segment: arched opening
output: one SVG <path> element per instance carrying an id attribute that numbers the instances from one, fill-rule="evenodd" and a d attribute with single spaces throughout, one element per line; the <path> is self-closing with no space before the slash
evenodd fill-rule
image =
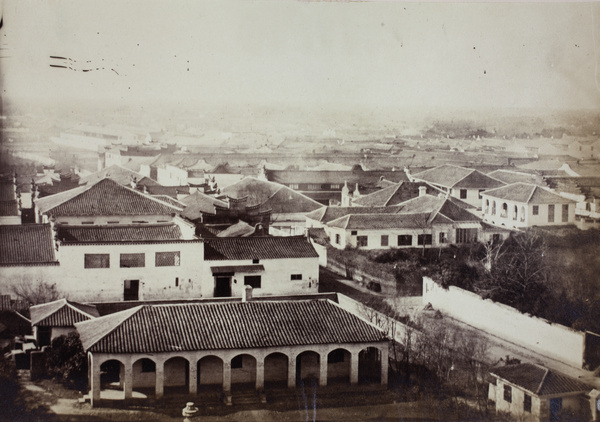
<path id="1" fill-rule="evenodd" d="M 518 206 L 516 205 L 514 205 L 514 209 L 513 220 L 515 220 L 516 221 L 518 217 Z"/>
<path id="2" fill-rule="evenodd" d="M 289 362 L 288 356 L 282 353 L 272 353 L 265 357 L 264 364 L 264 373 L 265 387 L 275 388 L 273 387 L 282 388 L 287 386 Z"/>
<path id="3" fill-rule="evenodd" d="M 484 213 L 489 213 L 490 202 L 488 198 L 487 200 L 486 198 L 485 207 Z"/>
<path id="4" fill-rule="evenodd" d="M 124 399 L 124 364 L 117 360 L 112 359 L 101 364 L 100 369 L 101 398 L 111 400 L 120 399 Z"/>
<path id="5" fill-rule="evenodd" d="M 504 218 L 507 218 L 508 214 L 508 207 L 507 203 L 503 203 L 502 206 L 502 208 L 500 216 Z"/>
<path id="6" fill-rule="evenodd" d="M 223 381 L 223 360 L 216 356 L 206 356 L 200 359 L 197 363 L 197 372 L 198 392 L 202 389 L 207 390 L 214 389 L 215 385 L 222 389 Z"/>
<path id="7" fill-rule="evenodd" d="M 186 358 L 178 357 L 172 357 L 164 363 L 164 390 L 165 394 L 187 394 L 189 391 L 189 363 Z"/>
<path id="8" fill-rule="evenodd" d="M 154 395 L 156 382 L 156 363 L 152 360 L 148 358 L 143 358 L 134 362 L 132 368 L 132 386 L 135 391 L 132 396 L 137 397 L 136 391 L 146 396 Z"/>
<path id="9" fill-rule="evenodd" d="M 526 211 L 525 213 L 525 208 L 523 205 L 521 208 L 520 221 L 523 222 L 525 221 L 525 217 Z"/>
<path id="10" fill-rule="evenodd" d="M 327 384 L 346 384 L 350 383 L 351 361 L 351 354 L 347 350 L 339 348 L 341 349 L 336 349 L 330 352 L 327 357 Z"/>
<path id="11" fill-rule="evenodd" d="M 360 384 L 377 383 L 381 383 L 381 354 L 378 348 L 369 347 L 363 350 L 359 354 L 359 372 L 358 376 Z"/>
<path id="12" fill-rule="evenodd" d="M 306 384 L 317 386 L 319 384 L 320 368 L 320 355 L 313 351 L 304 351 L 296 357 L 296 375 L 297 385 L 302 386 Z"/>
<path id="13" fill-rule="evenodd" d="M 496 201 L 493 201 L 492 204 L 492 211 L 491 213 L 492 215 L 496 215 Z"/>
<path id="14" fill-rule="evenodd" d="M 231 382 L 232 388 L 241 389 L 254 389 L 256 386 L 256 360 L 253 356 L 246 354 L 240 354 L 231 359 Z"/>

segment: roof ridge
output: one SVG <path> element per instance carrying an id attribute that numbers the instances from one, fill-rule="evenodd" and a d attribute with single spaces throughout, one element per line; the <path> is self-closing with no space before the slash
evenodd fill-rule
<path id="1" fill-rule="evenodd" d="M 397 193 L 401 186 L 402 186 L 403 182 L 401 182 L 396 185 L 391 194 L 388 198 L 384 203 L 384 206 L 387 206 L 391 200 L 393 196 Z"/>
<path id="2" fill-rule="evenodd" d="M 85 327 L 85 325 L 92 324 L 99 324 L 101 320 L 111 319 L 116 317 L 120 313 L 127 314 L 121 319 L 117 323 L 108 330 L 104 332 L 99 333 L 92 338 L 93 341 L 88 344 L 84 344 L 84 350 L 88 350 L 104 338 L 115 331 L 126 321 L 136 314 L 146 306 L 142 304 L 123 311 L 84 321 L 75 324 L 76 329 L 79 333 L 79 326 Z"/>
<path id="3" fill-rule="evenodd" d="M 78 308 L 71 303 L 67 300 L 66 301 L 66 305 L 77 312 L 81 313 L 87 316 L 91 319 L 95 319 L 96 317 Z"/>
<path id="4" fill-rule="evenodd" d="M 470 170 L 467 174 L 456 181 L 452 186 L 454 186 L 456 185 L 466 178 L 471 175 L 476 171 L 478 171 L 478 170 L 466 168 L 467 167 L 456 166 L 454 166 L 458 168 L 462 168 Z M 452 165 L 451 163 L 450 165 Z"/>
<path id="5" fill-rule="evenodd" d="M 539 365 L 535 365 L 539 368 L 542 369 L 545 371 L 541 381 L 538 387 L 535 392 L 535 394 L 539 394 L 542 389 L 544 383 L 550 371 L 548 368 Z"/>
<path id="6" fill-rule="evenodd" d="M 526 203 L 529 203 L 535 193 L 536 190 L 538 186 L 536 185 L 532 185 L 533 187 L 530 194 L 527 199 Z M 523 182 L 518 182 L 521 183 Z"/>

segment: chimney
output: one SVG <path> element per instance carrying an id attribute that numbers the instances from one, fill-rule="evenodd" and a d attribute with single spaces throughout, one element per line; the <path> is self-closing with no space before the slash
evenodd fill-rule
<path id="1" fill-rule="evenodd" d="M 419 186 L 418 191 L 419 189 L 419 197 L 422 197 L 426 195 L 427 188 L 425 187 L 427 186 Z"/>
<path id="2" fill-rule="evenodd" d="M 252 286 L 248 285 L 245 285 L 244 288 L 242 298 L 242 302 L 248 302 L 252 300 L 252 290 L 253 290 Z"/>

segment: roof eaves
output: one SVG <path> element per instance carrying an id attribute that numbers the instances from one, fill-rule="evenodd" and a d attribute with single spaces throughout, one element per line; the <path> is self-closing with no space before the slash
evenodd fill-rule
<path id="1" fill-rule="evenodd" d="M 120 312 L 127 313 L 127 314 L 109 329 L 104 332 L 101 332 L 96 335 L 89 344 L 84 344 L 84 350 L 86 351 L 92 348 L 96 344 L 104 338 L 115 331 L 117 329 L 126 321 L 141 310 L 145 305 L 140 305 Z M 114 318 L 115 314 L 110 314 L 99 318 L 93 318 L 89 320 L 80 322 L 75 324 L 75 328 L 79 331 L 79 327 L 84 327 L 88 324 L 97 324 L 101 318 Z"/>
<path id="2" fill-rule="evenodd" d="M 533 186 L 533 190 L 532 188 L 530 194 L 525 202 L 526 203 L 528 204 L 531 200 L 533 196 L 534 195 L 537 188 L 537 186 Z"/>

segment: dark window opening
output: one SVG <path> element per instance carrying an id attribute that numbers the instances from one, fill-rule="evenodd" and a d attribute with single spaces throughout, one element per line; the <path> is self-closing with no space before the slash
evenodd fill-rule
<path id="1" fill-rule="evenodd" d="M 357 235 L 357 231 L 356 230 L 352 230 L 351 233 L 351 235 Z"/>
<path id="2" fill-rule="evenodd" d="M 110 268 L 110 254 L 84 254 L 84 268 Z"/>
<path id="3" fill-rule="evenodd" d="M 411 246 L 412 244 L 412 235 L 399 235 L 398 238 L 398 246 Z"/>
<path id="4" fill-rule="evenodd" d="M 534 205 L 532 208 L 532 214 L 535 215 L 539 215 L 539 207 L 538 205 Z"/>
<path id="5" fill-rule="evenodd" d="M 177 276 L 175 279 L 175 287 L 178 287 L 179 285 L 179 279 Z"/>
<path id="6" fill-rule="evenodd" d="M 432 243 L 432 235 L 430 234 L 420 234 L 422 235 L 418 235 L 418 245 L 431 245 Z"/>
<path id="7" fill-rule="evenodd" d="M 551 204 L 549 205 L 548 206 L 548 222 L 554 222 L 555 212 L 555 205 Z"/>
<path id="8" fill-rule="evenodd" d="M 368 245 L 368 236 L 357 236 L 357 246 L 360 247 L 367 247 Z"/>
<path id="9" fill-rule="evenodd" d="M 137 300 L 139 300 L 139 280 L 124 280 L 124 301 Z"/>
<path id="10" fill-rule="evenodd" d="M 128 268 L 145 267 L 145 253 L 136 253 L 134 254 L 120 254 L 120 268 Z"/>
<path id="11" fill-rule="evenodd" d="M 532 403 L 532 399 L 530 395 L 526 394 L 524 396 L 524 411 L 529 412 L 531 412 Z"/>
<path id="12" fill-rule="evenodd" d="M 467 197 L 467 190 L 465 189 L 460 189 L 460 199 L 466 199 Z"/>
<path id="13" fill-rule="evenodd" d="M 389 244 L 389 236 L 387 235 L 382 235 L 381 238 L 381 246 L 388 246 Z"/>
<path id="14" fill-rule="evenodd" d="M 254 258 L 252 261 L 253 264 L 257 264 L 261 261 L 257 258 Z"/>
<path id="15" fill-rule="evenodd" d="M 144 358 L 141 362 L 142 367 L 141 370 L 142 373 L 147 372 L 156 372 L 156 366 L 155 362 L 150 359 Z"/>
<path id="16" fill-rule="evenodd" d="M 261 276 L 259 275 L 257 276 L 245 276 L 244 279 L 244 285 L 249 285 L 254 288 L 261 288 Z"/>
<path id="17" fill-rule="evenodd" d="M 569 206 L 568 204 L 563 204 L 562 207 L 562 222 L 568 222 Z"/>
<path id="18" fill-rule="evenodd" d="M 510 386 L 506 385 L 504 385 L 504 400 L 510 403 L 511 401 L 512 403 L 512 389 Z"/>
<path id="19" fill-rule="evenodd" d="M 173 252 L 156 252 L 155 257 L 155 267 L 172 266 L 180 266 L 180 251 L 175 251 Z"/>
<path id="20" fill-rule="evenodd" d="M 293 280 L 302 280 L 302 274 L 291 274 L 290 279 Z"/>

